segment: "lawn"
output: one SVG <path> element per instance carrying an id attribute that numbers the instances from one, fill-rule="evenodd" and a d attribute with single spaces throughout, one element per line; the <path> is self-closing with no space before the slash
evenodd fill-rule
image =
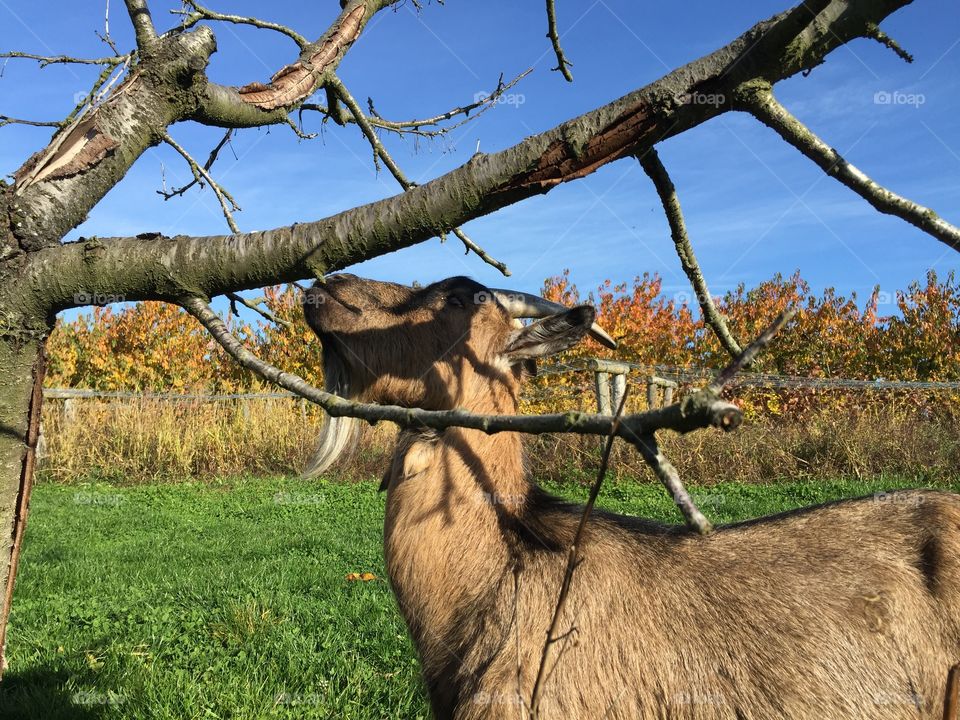
<path id="1" fill-rule="evenodd" d="M 375 483 L 339 484 L 279 478 L 200 484 L 134 486 L 42 484 L 36 488 L 9 629 L 8 670 L 0 687 L 0 716 L 6 720 L 122 718 L 219 719 L 292 718 L 428 718 L 413 651 L 383 575 L 381 536 L 384 500 Z M 761 486 L 725 484 L 693 490 L 708 517 L 726 522 L 907 484 L 888 480 L 871 482 L 794 483 Z M 660 486 L 622 482 L 605 486 L 599 504 L 616 511 L 675 521 L 678 517 Z M 568 497 L 585 497 L 585 487 L 550 487 Z M 348 581 L 348 573 L 373 572 L 375 580 Z"/>

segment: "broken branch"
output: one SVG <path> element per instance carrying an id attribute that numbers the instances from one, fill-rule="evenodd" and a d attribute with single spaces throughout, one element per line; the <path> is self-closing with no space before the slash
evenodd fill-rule
<path id="1" fill-rule="evenodd" d="M 555 0 L 546 0 L 546 8 L 548 23 L 548 29 L 547 36 L 551 41 L 552 46 L 558 62 L 558 66 L 552 69 L 560 72 L 565 79 L 569 82 L 574 81 L 569 69 L 573 65 L 566 58 L 561 47 L 559 35 L 557 31 L 557 27 L 555 7 Z"/>

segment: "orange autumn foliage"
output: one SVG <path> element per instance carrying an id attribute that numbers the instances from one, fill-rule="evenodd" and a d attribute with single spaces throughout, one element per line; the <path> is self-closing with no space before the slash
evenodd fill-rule
<path id="1" fill-rule="evenodd" d="M 816 295 L 799 276 L 775 277 L 749 290 L 742 286 L 715 301 L 741 343 L 751 339 L 786 305 L 800 307 L 794 323 L 777 338 L 753 369 L 761 372 L 822 378 L 883 379 L 946 381 L 960 379 L 960 287 L 952 273 L 941 281 L 932 271 L 923 283 L 914 283 L 894 297 L 883 299 L 877 291 L 861 305 L 856 296 L 845 297 L 830 289 Z M 174 306 L 145 301 L 116 310 L 98 308 L 69 322 L 60 322 L 49 341 L 48 386 L 87 388 L 105 391 L 229 393 L 265 389 L 255 376 L 233 363 L 192 317 Z M 660 277 L 645 274 L 629 284 L 608 282 L 584 297 L 566 272 L 545 282 L 543 296 L 568 305 L 586 301 L 597 307 L 600 322 L 621 344 L 614 352 L 589 341 L 556 358 L 558 363 L 570 363 L 597 356 L 625 360 L 650 367 L 717 368 L 728 360 L 712 331 L 701 323 L 698 308 L 690 306 L 690 296 L 664 297 Z M 292 286 L 265 288 L 265 306 L 289 325 L 274 324 L 258 318 L 251 323 L 230 319 L 231 328 L 251 350 L 268 362 L 302 376 L 315 385 L 322 385 L 320 345 L 302 319 L 299 288 Z M 559 373 L 540 376 L 532 387 L 532 396 L 549 398 L 525 404 L 526 411 L 568 405 L 592 407 L 591 378 L 588 373 Z M 778 414 L 784 409 L 787 392 L 753 393 L 754 409 Z"/>

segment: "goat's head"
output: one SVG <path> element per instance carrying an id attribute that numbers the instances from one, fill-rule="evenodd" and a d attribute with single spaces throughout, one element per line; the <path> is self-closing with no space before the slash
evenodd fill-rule
<path id="1" fill-rule="evenodd" d="M 319 281 L 307 291 L 304 301 L 305 317 L 323 344 L 326 390 L 348 398 L 436 410 L 460 407 L 479 412 L 513 413 L 522 372 L 532 369 L 535 360 L 569 348 L 588 334 L 611 348 L 616 344 L 594 323 L 595 309 L 586 305 L 570 309 L 530 294 L 490 289 L 465 277 L 453 277 L 419 289 L 342 274 Z M 357 423 L 348 418 L 332 418 L 325 427 L 318 450 L 307 474 L 316 474 L 326 468 L 354 440 Z M 517 318 L 540 318 L 529 326 L 521 326 Z"/>

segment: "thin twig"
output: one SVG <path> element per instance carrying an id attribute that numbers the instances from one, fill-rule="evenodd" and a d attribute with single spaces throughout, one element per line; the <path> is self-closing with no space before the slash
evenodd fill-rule
<path id="1" fill-rule="evenodd" d="M 167 133 L 163 133 L 162 139 L 182 156 L 189 166 L 196 182 L 206 181 L 214 192 L 219 202 L 226 221 L 232 232 L 236 233 L 240 232 L 232 213 L 241 209 L 231 195 L 214 180 L 206 168 L 198 164 L 194 158 Z"/>
<path id="2" fill-rule="evenodd" d="M 960 713 L 960 662 L 951 668 L 948 673 L 947 686 L 944 707 L 944 720 L 958 720 L 958 713 Z"/>
<path id="3" fill-rule="evenodd" d="M 532 67 L 517 75 L 510 82 L 504 83 L 502 74 L 493 93 L 483 93 L 475 102 L 457 107 L 435 116 L 401 121 L 392 121 L 383 117 L 376 109 L 371 98 L 367 99 L 367 120 L 375 129 L 388 131 L 400 135 L 410 135 L 427 138 L 438 138 L 476 119 L 496 105 L 504 95 L 522 79 L 532 72 Z M 326 105 L 318 103 L 304 103 L 298 108 L 298 112 L 309 111 L 317 112 L 339 125 L 357 121 L 348 113 L 344 112 L 335 94 L 328 89 Z M 441 123 L 461 115 L 465 117 L 454 124 L 438 127 Z M 429 130 L 423 129 L 429 127 L 437 128 Z"/>
<path id="4" fill-rule="evenodd" d="M 355 99 L 337 75 L 332 75 L 328 82 L 328 86 L 344 104 L 351 114 L 371 146 L 376 157 L 380 159 L 405 191 L 417 186 L 404 173 L 395 162 L 380 140 L 375 130 Z M 487 252 L 468 237 L 458 226 L 451 230 L 455 236 L 459 238 L 466 248 L 467 252 L 472 251 L 486 263 L 496 268 L 507 277 L 511 274 L 507 265 L 491 257 Z"/>
<path id="5" fill-rule="evenodd" d="M 280 318 L 262 306 L 266 303 L 266 298 L 258 298 L 254 300 L 248 300 L 237 293 L 229 292 L 225 295 L 230 301 L 232 314 L 239 317 L 238 313 L 235 306 L 238 303 L 256 312 L 269 321 L 289 328 L 292 324 L 288 321 Z"/>
<path id="6" fill-rule="evenodd" d="M 229 141 L 234 131 L 233 128 L 227 130 L 223 137 L 211 151 L 206 161 L 203 165 L 204 170 L 209 171 L 217 159 L 221 150 Z M 157 193 L 162 195 L 166 201 L 177 196 L 181 196 L 189 189 L 200 182 L 202 184 L 202 177 L 198 173 L 194 173 L 194 178 L 187 184 L 169 191 L 163 190 L 158 190 Z"/>
<path id="7" fill-rule="evenodd" d="M 778 315 L 765 330 L 726 367 L 718 373 L 707 387 L 708 390 L 718 394 L 734 377 L 741 370 L 752 363 L 759 353 L 767 347 L 774 337 L 796 314 L 796 308 L 787 308 Z"/>
<path id="8" fill-rule="evenodd" d="M 567 60 L 560 44 L 560 39 L 557 30 L 556 14 L 554 0 L 546 0 L 546 8 L 548 23 L 548 29 L 547 36 L 551 41 L 558 63 L 557 67 L 553 68 L 554 71 L 559 71 L 568 82 L 572 82 L 573 78 L 568 67 L 572 67 L 572 63 Z"/>
<path id="9" fill-rule="evenodd" d="M 8 116 L 0 115 L 0 127 L 12 124 L 16 124 L 39 127 L 51 127 L 58 128 L 63 127 L 64 123 L 63 121 L 37 121 L 15 118 Z"/>
<path id="10" fill-rule="evenodd" d="M 786 141 L 815 163 L 825 172 L 858 194 L 880 212 L 897 216 L 927 233 L 955 250 L 960 251 L 960 229 L 943 219 L 931 209 L 901 196 L 881 186 L 843 158 L 840 154 L 812 132 L 776 100 L 768 83 L 754 83 L 740 89 L 739 98 L 745 109 L 776 132 Z"/>
<path id="11" fill-rule="evenodd" d="M 16 58 L 33 60 L 39 63 L 41 69 L 53 64 L 75 64 L 104 65 L 112 67 L 123 63 L 129 59 L 132 54 L 120 55 L 98 58 L 81 58 L 63 55 L 51 56 L 47 56 L 16 51 L 11 51 L 0 53 L 0 58 L 5 58 L 12 59 Z"/>
<path id="12" fill-rule="evenodd" d="M 574 631 L 573 627 L 568 633 L 558 636 L 557 631 L 570 589 L 573 573 L 582 561 L 579 552 L 587 522 L 592 511 L 606 473 L 612 448 L 626 403 L 628 392 L 625 392 L 615 415 L 611 432 L 607 438 L 597 476 L 582 512 L 578 526 L 568 550 L 567 562 L 550 625 L 547 631 L 539 665 L 530 700 L 530 718 L 534 720 L 538 718 L 540 702 L 546 676 L 546 669 L 554 644 Z"/>
<path id="13" fill-rule="evenodd" d="M 235 24 L 243 24 L 280 33 L 290 38 L 302 49 L 306 48 L 311 43 L 305 37 L 288 26 L 252 17 L 221 13 L 209 9 L 192 0 L 184 0 L 184 9 L 175 9 L 170 12 L 183 18 L 179 29 L 184 30 L 188 29 L 201 20 L 205 20 L 227 22 Z"/>
<path id="14" fill-rule="evenodd" d="M 648 151 L 637 156 L 641 166 L 653 182 L 658 194 L 669 224 L 673 241 L 683 269 L 695 292 L 705 323 L 711 328 L 721 344 L 731 357 L 737 357 L 743 350 L 732 334 L 723 315 L 716 308 L 697 260 L 688 235 L 679 199 L 674 185 L 655 148 L 651 147 Z"/>

